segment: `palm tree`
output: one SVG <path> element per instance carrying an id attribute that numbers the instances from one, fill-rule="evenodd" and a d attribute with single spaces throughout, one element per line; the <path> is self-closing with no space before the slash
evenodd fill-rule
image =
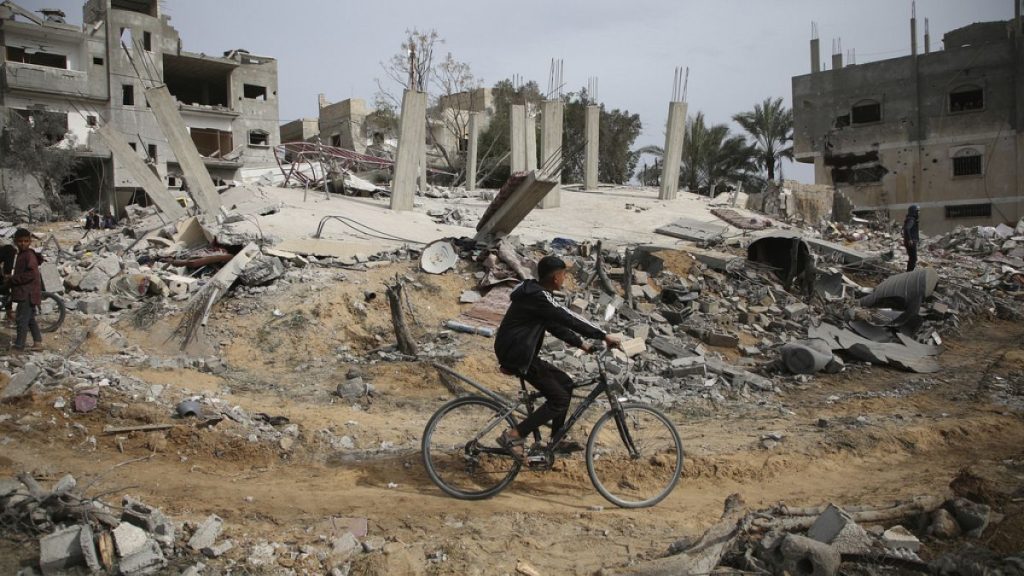
<path id="1" fill-rule="evenodd" d="M 786 158 L 792 159 L 793 119 L 792 110 L 784 107 L 782 97 L 774 98 L 766 98 L 761 104 L 755 104 L 753 111 L 736 114 L 733 118 L 754 140 L 757 152 L 756 161 L 759 167 L 767 172 L 767 178 L 770 182 L 775 180 L 776 167 L 780 167 L 781 159 Z"/>
<path id="2" fill-rule="evenodd" d="M 703 113 L 699 111 L 693 118 L 687 120 L 680 180 L 690 191 L 710 194 L 718 184 L 729 182 L 745 181 L 749 173 L 756 168 L 753 149 L 748 145 L 742 136 L 730 134 L 729 126 L 723 124 L 707 125 Z"/>
<path id="3" fill-rule="evenodd" d="M 703 113 L 699 111 L 695 116 L 687 119 L 680 174 L 680 184 L 692 192 L 710 194 L 712 189 L 719 184 L 741 182 L 747 185 L 751 180 L 752 174 L 757 168 L 755 149 L 748 145 L 742 136 L 731 134 L 728 126 L 724 124 L 707 125 Z M 652 144 L 636 150 L 637 155 L 646 154 L 655 157 L 656 161 L 664 161 L 664 148 Z"/>

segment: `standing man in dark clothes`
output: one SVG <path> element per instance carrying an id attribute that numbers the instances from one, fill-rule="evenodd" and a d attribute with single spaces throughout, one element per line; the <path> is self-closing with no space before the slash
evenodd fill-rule
<path id="1" fill-rule="evenodd" d="M 917 260 L 917 249 L 919 242 L 919 208 L 916 204 L 909 207 L 903 224 L 902 232 L 903 240 L 908 256 L 907 272 L 911 271 L 916 268 Z"/>
<path id="2" fill-rule="evenodd" d="M 12 300 L 17 303 L 16 317 L 17 323 L 17 333 L 14 345 L 14 350 L 24 350 L 27 336 L 30 330 L 33 338 L 33 349 L 42 349 L 42 336 L 35 317 L 36 309 L 41 303 L 42 281 L 39 267 L 44 259 L 31 248 L 32 236 L 28 229 L 20 228 L 15 233 L 14 239 L 18 252 L 13 272 L 9 279 L 9 283 L 12 289 Z"/>
<path id="3" fill-rule="evenodd" d="M 538 262 L 537 273 L 539 280 L 526 280 L 514 289 L 510 296 L 511 304 L 497 331 L 494 349 L 503 373 L 521 375 L 546 398 L 547 402 L 515 427 L 504 432 L 497 442 L 520 462 L 524 461 L 524 445 L 526 437 L 550 420 L 553 434 L 561 428 L 567 414 L 571 398 L 572 380 L 570 376 L 549 363 L 537 357 L 543 342 L 544 333 L 548 332 L 567 343 L 590 353 L 594 345 L 582 341 L 580 335 L 593 339 L 603 339 L 608 346 L 618 346 L 619 339 L 607 334 L 601 329 L 557 303 L 551 293 L 561 289 L 565 281 L 566 265 L 559 257 L 546 256 Z"/>

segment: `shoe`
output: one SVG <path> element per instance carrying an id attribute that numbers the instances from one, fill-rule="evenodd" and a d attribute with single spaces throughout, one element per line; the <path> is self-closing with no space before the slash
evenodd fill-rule
<path id="1" fill-rule="evenodd" d="M 505 430 L 496 440 L 501 447 L 520 464 L 526 464 L 524 448 L 525 438 L 513 438 L 509 435 L 509 431 Z"/>
<path id="2" fill-rule="evenodd" d="M 32 351 L 40 351 L 44 350 L 43 344 L 41 343 L 33 343 L 33 344 L 30 349 Z"/>
<path id="3" fill-rule="evenodd" d="M 570 438 L 566 437 L 553 447 L 552 451 L 561 454 L 569 454 L 585 450 L 585 447 L 580 443 Z"/>

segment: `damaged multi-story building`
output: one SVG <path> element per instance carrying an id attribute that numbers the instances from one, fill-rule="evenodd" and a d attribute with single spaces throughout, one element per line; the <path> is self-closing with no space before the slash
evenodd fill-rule
<path id="1" fill-rule="evenodd" d="M 126 204 L 146 202 L 140 187 L 92 131 L 103 123 L 124 134 L 134 152 L 144 159 L 171 190 L 183 188 L 183 172 L 145 97 L 145 89 L 163 83 L 174 98 L 187 130 L 215 184 L 241 179 L 245 170 L 275 165 L 274 148 L 279 142 L 278 117 L 278 77 L 276 60 L 237 49 L 215 56 L 184 51 L 178 31 L 170 25 L 170 16 L 161 13 L 160 0 L 88 0 L 83 7 L 82 25 L 68 24 L 60 10 L 41 10 L 41 17 L 12 2 L 0 2 L 0 127 L 44 113 L 58 115 L 67 127 L 65 142 L 79 158 L 74 176 L 65 185 L 64 193 L 75 198 L 81 207 L 120 212 Z M 0 198 L 11 208 L 41 202 L 42 191 L 29 179 L 7 170 L 0 174 Z"/>
<path id="2" fill-rule="evenodd" d="M 1014 223 L 1024 215 L 1024 43 L 1020 6 L 1017 2 L 1014 20 L 976 23 L 945 33 L 941 50 L 933 51 L 926 23 L 923 52 L 918 53 L 916 17 L 911 20 L 911 55 L 863 64 L 844 64 L 841 46 L 833 51 L 830 70 L 822 69 L 817 33 L 811 40 L 811 73 L 792 78 L 795 160 L 815 165 L 815 184 L 831 184 L 853 202 L 856 213 L 883 211 L 898 220 L 911 204 L 920 205 L 923 231 L 931 234 L 947 231 L 958 225 L 987 225 L 1001 222 Z"/>

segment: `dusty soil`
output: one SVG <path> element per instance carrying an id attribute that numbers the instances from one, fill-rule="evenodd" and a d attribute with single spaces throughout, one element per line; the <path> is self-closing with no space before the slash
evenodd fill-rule
<path id="1" fill-rule="evenodd" d="M 1024 540 L 1019 490 L 1024 484 L 1024 427 L 1020 401 L 1024 386 L 1024 324 L 986 320 L 969 327 L 940 358 L 944 371 L 927 377 L 856 365 L 841 374 L 785 383 L 782 393 L 732 399 L 723 405 L 701 400 L 671 414 L 688 450 L 683 479 L 672 495 L 654 509 L 631 511 L 614 508 L 592 489 L 581 457 L 569 458 L 547 473 L 525 472 L 501 495 L 482 502 L 463 502 L 446 496 L 427 479 L 418 456 L 419 437 L 430 414 L 452 395 L 426 363 L 382 362 L 360 366 L 378 390 L 374 398 L 352 404 L 330 394 L 353 365 L 337 360 L 348 352 L 359 356 L 392 341 L 384 285 L 398 274 L 415 279 L 409 290 L 420 337 L 432 341 L 441 321 L 458 315 L 458 293 L 473 283 L 469 272 L 426 277 L 403 264 L 364 272 L 323 271 L 337 281 L 285 285 L 258 297 L 227 298 L 218 305 L 205 335 L 186 352 L 193 356 L 221 355 L 230 369 L 219 376 L 190 370 L 123 366 L 124 356 L 89 337 L 79 351 L 96 364 L 165 389 L 157 400 L 105 392 L 99 410 L 82 416 L 55 409 L 52 388 L 0 408 L 0 477 L 28 469 L 54 478 L 72 472 L 82 485 L 103 474 L 89 492 L 117 504 L 120 494 L 131 494 L 179 519 L 199 520 L 213 512 L 226 520 L 226 535 L 239 541 L 262 540 L 327 548 L 325 521 L 332 517 L 368 517 L 370 537 L 387 538 L 386 553 L 362 555 L 353 568 L 359 574 L 509 574 L 523 560 L 543 574 L 585 574 L 659 555 L 679 536 L 696 534 L 718 518 L 724 498 L 738 491 L 750 505 L 882 504 L 923 494 L 949 494 L 949 481 L 965 466 L 986 479 L 1000 496 L 1007 519 L 985 536 L 988 545 L 1010 552 Z M 209 429 L 170 419 L 168 406 L 192 394 L 205 394 L 248 411 L 287 416 L 301 431 L 294 447 L 248 440 L 245 429 L 229 420 Z M 517 383 L 495 371 L 488 338 L 455 335 L 463 354 L 456 369 L 496 389 L 513 390 Z M 173 313 L 140 330 L 122 321 L 115 326 L 147 355 L 170 358 L 183 354 L 168 338 L 179 318 Z M 0 572 L 9 573 L 36 560 L 36 541 L 0 540 Z M 66 329 L 47 342 L 48 349 L 68 353 L 81 339 L 87 326 L 74 316 Z M 103 426 L 153 422 L 179 424 L 167 432 L 102 435 Z M 355 448 L 345 453 L 322 441 L 324 431 L 352 436 Z M 766 450 L 760 438 L 770 431 L 784 436 L 777 446 Z M 237 547 L 227 555 L 242 560 L 245 548 Z M 290 565 L 293 570 L 315 572 L 310 566 Z M 440 551 L 444 561 L 426 560 Z"/>

